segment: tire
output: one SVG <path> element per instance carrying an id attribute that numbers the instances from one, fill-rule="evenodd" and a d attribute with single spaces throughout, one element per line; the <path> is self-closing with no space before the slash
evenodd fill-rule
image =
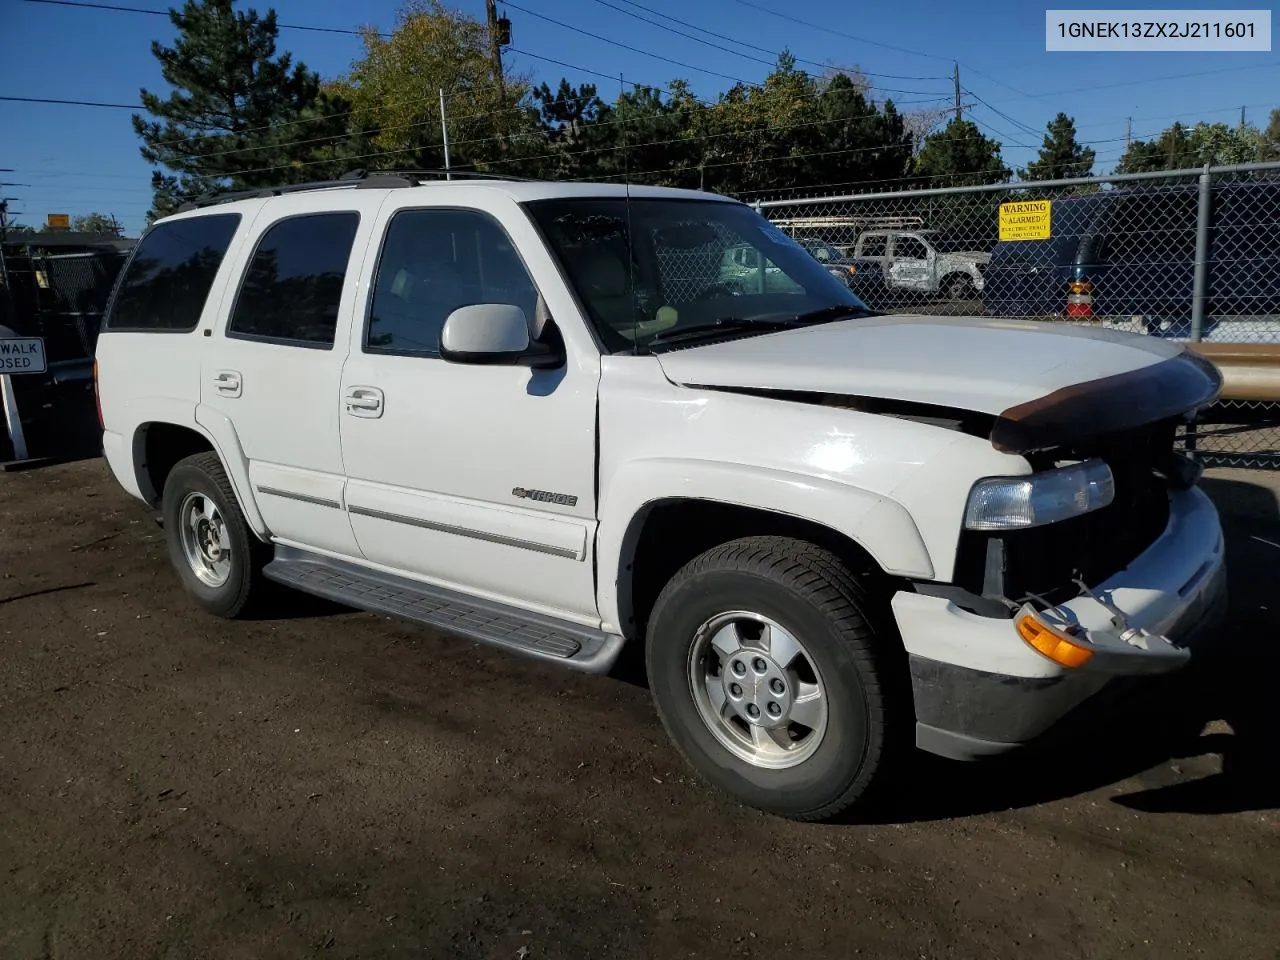
<path id="1" fill-rule="evenodd" d="M 976 295 L 975 285 L 969 276 L 962 274 L 954 274 L 945 278 L 943 287 L 948 299 L 954 301 L 965 301 L 974 299 Z"/>
<path id="2" fill-rule="evenodd" d="M 186 590 L 205 611 L 227 619 L 245 616 L 252 612 L 267 587 L 261 569 L 270 558 L 270 547 L 257 538 L 247 524 L 230 483 L 217 455 L 207 451 L 185 458 L 172 469 L 165 483 L 162 499 L 163 525 L 170 558 Z M 206 527 L 194 529 L 192 511 L 200 511 L 201 504 L 213 511 Z M 219 559 L 201 565 L 196 562 L 202 552 L 206 562 L 212 553 Z M 202 542 L 211 544 L 208 551 L 200 551 Z"/>
<path id="3" fill-rule="evenodd" d="M 799 821 L 826 820 L 856 804 L 869 805 L 908 748 L 901 739 L 912 728 L 910 708 L 896 694 L 907 673 L 892 651 L 901 650 L 890 630 L 873 628 L 869 599 L 853 575 L 835 555 L 812 544 L 781 537 L 753 537 L 717 546 L 691 561 L 663 589 L 650 616 L 646 640 L 646 666 L 657 709 L 666 731 L 688 763 L 712 784 L 751 807 Z M 769 655 L 726 656 L 708 637 L 719 636 L 726 647 L 744 638 L 758 647 L 752 617 L 771 622 Z M 743 715 L 752 709 L 773 711 L 782 702 L 787 710 L 774 724 L 796 717 L 810 720 L 811 726 L 798 721 L 763 733 Z M 743 678 L 741 699 L 734 703 L 731 672 Z M 800 657 L 788 660 L 788 633 L 801 647 Z M 823 714 L 819 725 L 811 687 L 817 682 Z M 716 684 L 724 690 L 725 710 L 716 709 Z M 751 614 L 746 619 L 725 618 L 736 611 Z M 767 690 L 784 691 L 775 703 Z M 745 738 L 765 746 L 746 747 Z"/>

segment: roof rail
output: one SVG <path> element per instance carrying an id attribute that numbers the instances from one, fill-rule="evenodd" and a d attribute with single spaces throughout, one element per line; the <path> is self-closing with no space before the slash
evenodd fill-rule
<path id="1" fill-rule="evenodd" d="M 211 191 L 182 204 L 175 212 L 179 213 L 204 207 L 246 199 L 263 198 L 296 192 L 343 187 L 368 188 L 383 188 L 416 186 L 428 179 L 449 179 L 453 178 L 512 181 L 526 181 L 530 178 L 475 171 L 428 169 L 370 171 L 363 169 L 353 169 L 334 179 L 232 191 Z"/>
<path id="2" fill-rule="evenodd" d="M 365 179 L 382 178 L 400 178 L 411 182 L 415 185 L 426 179 L 471 179 L 528 182 L 531 178 L 493 173 L 485 171 L 472 171 L 451 169 L 424 168 L 420 169 L 404 169 L 369 171 L 363 170 L 353 170 L 343 177 L 361 177 Z"/>

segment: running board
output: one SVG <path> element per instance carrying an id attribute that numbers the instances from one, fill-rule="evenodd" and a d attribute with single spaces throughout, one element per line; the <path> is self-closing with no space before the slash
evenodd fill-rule
<path id="1" fill-rule="evenodd" d="M 559 619 L 486 600 L 277 544 L 274 558 L 263 570 L 264 575 L 277 583 L 357 609 L 403 618 L 503 649 L 587 673 L 608 673 L 620 653 L 625 638 Z"/>

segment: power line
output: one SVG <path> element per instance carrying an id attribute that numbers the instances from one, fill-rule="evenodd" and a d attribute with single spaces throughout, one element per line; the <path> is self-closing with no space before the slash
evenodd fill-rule
<path id="1" fill-rule="evenodd" d="M 1151 77 L 1044 93 L 1024 93 L 975 69 L 966 63 L 958 62 L 963 68 L 1018 93 L 1018 97 L 995 102 L 1005 103 L 1020 99 L 1038 99 L 1049 102 L 1046 98 L 1105 89 L 1142 85 L 1223 73 L 1265 68 L 1280 65 L 1280 62 L 1235 66 L 1157 77 Z M 912 49 L 840 31 L 827 24 L 818 24 L 776 11 L 753 0 L 734 0 L 739 4 L 793 23 L 858 42 L 902 53 L 945 62 L 954 62 L 954 58 Z"/>
<path id="2" fill-rule="evenodd" d="M 768 7 L 750 0 L 735 0 L 740 4 L 785 20 L 858 42 L 880 47 L 900 53 L 924 57 L 950 63 L 954 62 L 954 58 L 932 54 L 878 41 L 837 30 L 829 25 L 819 25 L 788 14 L 779 13 Z"/>
<path id="3" fill-rule="evenodd" d="M 504 5 L 537 18 L 601 42 L 606 43 L 686 69 L 750 86 L 758 85 L 737 77 L 715 71 L 702 68 L 638 48 L 583 29 L 512 3 L 507 0 L 503 0 Z"/>
<path id="4" fill-rule="evenodd" d="M 73 8 L 155 15 L 169 17 L 169 11 L 110 4 L 85 2 L 81 0 L 26 0 L 26 2 Z M 355 29 L 284 23 L 277 22 L 277 27 L 285 29 L 356 36 L 363 36 L 365 32 Z M 385 38 L 391 35 L 378 33 L 377 35 Z"/>
<path id="5" fill-rule="evenodd" d="M 771 55 L 774 59 L 769 61 L 706 41 L 615 5 L 607 0 L 594 0 L 594 2 L 682 37 L 771 67 L 776 65 L 780 52 L 703 28 L 630 0 L 622 0 L 628 5 L 688 28 L 731 43 Z M 903 76 L 874 73 L 858 69 L 863 76 L 899 80 L 940 80 L 945 78 L 937 76 Z M 795 56 L 796 62 L 818 67 L 825 70 L 832 65 Z"/>
<path id="6" fill-rule="evenodd" d="M 1165 82 L 1172 80 L 1185 79 L 1218 74 L 1276 67 L 1280 65 L 1280 61 L 1273 62 L 1212 69 L 1178 74 L 1137 79 L 1070 89 L 1035 95 L 1027 94 L 1027 98 L 1051 97 L 1131 86 Z M 1009 103 L 1021 98 L 994 101 L 998 103 Z"/>
<path id="7" fill-rule="evenodd" d="M 1035 129 L 1019 121 L 993 106 L 970 89 L 966 89 L 966 93 L 971 96 L 981 104 L 1003 119 L 1012 124 L 1019 130 L 1032 136 L 1041 136 L 1042 132 Z"/>
<path id="8" fill-rule="evenodd" d="M 123 104 L 93 101 L 25 97 L 7 96 L 0 96 L 0 101 L 29 103 L 51 105 L 68 105 L 136 110 L 144 109 L 138 104 Z M 30 0 L 31 3 L 37 0 Z"/>

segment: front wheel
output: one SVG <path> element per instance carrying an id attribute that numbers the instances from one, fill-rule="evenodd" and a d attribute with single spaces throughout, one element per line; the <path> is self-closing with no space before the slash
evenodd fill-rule
<path id="1" fill-rule="evenodd" d="M 711 549 L 685 566 L 662 591 L 650 618 L 646 647 L 647 668 L 657 708 L 666 730 L 683 755 L 702 776 L 749 806 L 798 820 L 824 820 L 865 799 L 880 785 L 896 754 L 905 719 L 890 708 L 895 682 L 891 638 L 879 635 L 868 615 L 868 599 L 855 578 L 832 553 L 810 544 L 778 537 L 743 538 Z"/>

